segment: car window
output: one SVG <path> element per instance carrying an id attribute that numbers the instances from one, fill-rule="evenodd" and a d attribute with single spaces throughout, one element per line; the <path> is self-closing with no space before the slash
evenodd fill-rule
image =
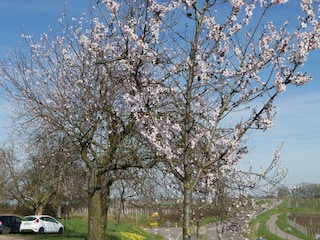
<path id="1" fill-rule="evenodd" d="M 50 217 L 47 217 L 47 221 L 51 222 L 56 223 L 56 220 Z"/>
<path id="2" fill-rule="evenodd" d="M 17 217 L 12 217 L 11 220 L 11 222 L 21 222 L 21 218 Z"/>
<path id="3" fill-rule="evenodd" d="M 33 221 L 37 218 L 36 217 L 28 216 L 30 217 L 26 217 L 21 220 L 23 221 Z"/>

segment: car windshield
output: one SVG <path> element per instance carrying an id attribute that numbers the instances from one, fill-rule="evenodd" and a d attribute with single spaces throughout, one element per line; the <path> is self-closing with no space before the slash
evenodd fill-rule
<path id="1" fill-rule="evenodd" d="M 37 218 L 36 217 L 30 216 L 28 217 L 26 217 L 21 220 L 23 221 L 33 221 Z"/>

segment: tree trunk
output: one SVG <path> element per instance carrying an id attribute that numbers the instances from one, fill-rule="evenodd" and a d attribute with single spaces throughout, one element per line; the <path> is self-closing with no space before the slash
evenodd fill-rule
<path id="1" fill-rule="evenodd" d="M 102 191 L 101 192 L 101 207 L 102 213 L 101 211 L 102 216 L 101 221 L 102 219 L 101 226 L 101 237 L 102 239 L 106 239 L 107 235 L 107 220 L 109 208 L 110 200 L 110 189 L 113 182 L 113 181 L 110 180 L 103 176 L 103 182 L 104 182 Z"/>
<path id="2" fill-rule="evenodd" d="M 62 218 L 62 207 L 60 203 L 59 203 L 57 207 L 56 214 L 55 218 L 56 216 L 58 219 Z"/>
<path id="3" fill-rule="evenodd" d="M 190 225 L 191 221 L 191 217 L 192 199 L 192 191 L 190 187 L 190 183 L 186 183 L 184 187 L 184 197 L 183 216 L 183 240 L 190 240 L 191 238 L 191 227 Z"/>
<path id="4" fill-rule="evenodd" d="M 88 217 L 88 240 L 101 240 L 100 226 L 101 208 L 101 189 L 95 169 L 91 170 L 91 174 L 89 182 L 89 193 L 88 212 L 89 216 Z"/>
<path id="5" fill-rule="evenodd" d="M 44 206 L 40 205 L 35 209 L 35 215 L 42 215 L 43 213 L 43 207 Z"/>
<path id="6" fill-rule="evenodd" d="M 108 213 L 108 209 L 107 211 L 103 213 L 101 227 L 102 231 L 101 229 L 101 239 L 106 239 L 107 235 L 108 219 L 107 221 Z M 108 207 L 109 206 L 105 207 L 108 208 Z"/>

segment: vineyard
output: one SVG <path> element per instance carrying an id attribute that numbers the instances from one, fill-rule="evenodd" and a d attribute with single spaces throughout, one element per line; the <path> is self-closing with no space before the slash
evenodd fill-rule
<path id="1" fill-rule="evenodd" d="M 303 233 L 307 235 L 311 236 L 317 239 L 320 238 L 320 198 L 316 197 L 300 197 L 298 198 L 293 198 L 288 200 L 288 208 L 292 210 L 288 215 L 288 220 L 291 226 Z"/>

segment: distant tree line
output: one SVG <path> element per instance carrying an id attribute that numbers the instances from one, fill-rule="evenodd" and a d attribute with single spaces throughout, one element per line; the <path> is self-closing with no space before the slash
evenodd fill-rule
<path id="1" fill-rule="evenodd" d="M 284 186 L 282 186 L 277 189 L 277 192 L 280 197 L 294 196 L 301 197 L 320 197 L 320 184 L 318 183 L 301 183 L 296 185 L 292 187 Z"/>

